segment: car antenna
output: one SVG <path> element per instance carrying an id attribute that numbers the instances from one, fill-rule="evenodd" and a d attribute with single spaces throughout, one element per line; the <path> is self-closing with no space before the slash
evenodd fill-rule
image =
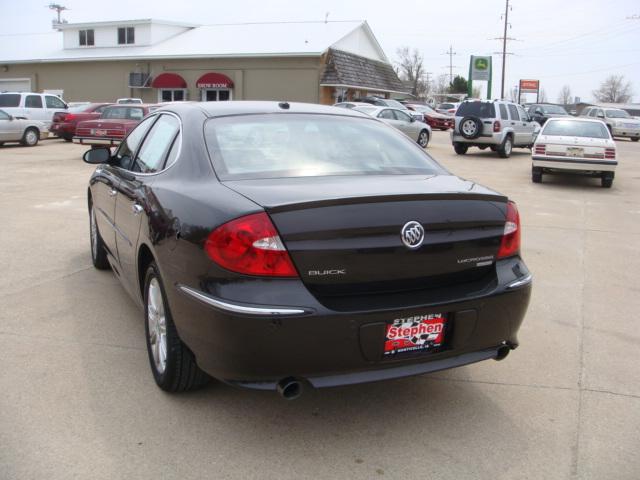
<path id="1" fill-rule="evenodd" d="M 278 105 L 281 109 L 288 110 L 290 108 L 290 104 L 288 102 L 284 101 L 285 102 L 279 102 Z"/>

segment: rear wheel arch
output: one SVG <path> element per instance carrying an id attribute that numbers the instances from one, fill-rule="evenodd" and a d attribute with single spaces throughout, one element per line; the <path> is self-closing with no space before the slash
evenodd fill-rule
<path id="1" fill-rule="evenodd" d="M 151 250 L 147 245 L 143 243 L 140 247 L 138 251 L 137 262 L 137 268 L 138 278 L 139 292 L 142 299 L 144 299 L 145 277 L 149 266 L 152 262 L 156 260 Z"/>

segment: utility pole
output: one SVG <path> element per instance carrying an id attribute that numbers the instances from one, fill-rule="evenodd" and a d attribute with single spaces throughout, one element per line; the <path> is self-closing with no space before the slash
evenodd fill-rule
<path id="1" fill-rule="evenodd" d="M 62 11 L 67 10 L 68 10 L 68 8 L 60 4 L 59 4 L 52 3 L 48 5 L 48 8 L 57 12 L 57 24 L 60 24 L 62 20 L 60 15 Z"/>
<path id="2" fill-rule="evenodd" d="M 433 72 L 424 72 L 425 80 L 425 98 L 428 97 L 431 92 L 431 76 Z"/>
<path id="3" fill-rule="evenodd" d="M 507 27 L 511 26 L 508 21 L 508 13 L 511 8 L 508 0 L 506 0 L 505 11 L 503 16 L 504 22 L 503 36 L 501 37 L 494 38 L 494 40 L 502 40 L 502 52 L 494 52 L 494 53 L 502 55 L 502 64 L 501 87 L 501 99 L 504 99 L 505 78 L 506 64 L 506 55 L 512 55 L 512 53 L 507 51 L 507 41 L 510 40 L 512 41 L 517 39 L 507 36 Z"/>
<path id="4" fill-rule="evenodd" d="M 450 59 L 448 68 L 449 68 L 450 85 L 452 85 L 453 81 L 453 68 L 457 68 L 458 67 L 453 65 L 453 60 L 452 60 L 454 55 L 457 55 L 457 52 L 454 52 L 451 44 L 450 47 L 448 51 L 443 54 L 445 55 L 449 55 L 449 59 Z"/>

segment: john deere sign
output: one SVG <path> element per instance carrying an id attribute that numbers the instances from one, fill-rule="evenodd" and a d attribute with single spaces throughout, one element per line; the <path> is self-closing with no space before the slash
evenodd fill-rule
<path id="1" fill-rule="evenodd" d="M 487 98 L 491 97 L 492 60 L 492 57 L 488 56 L 471 56 L 470 61 L 468 88 L 468 92 L 469 96 L 472 96 L 473 87 L 472 86 L 473 81 L 488 81 Z"/>

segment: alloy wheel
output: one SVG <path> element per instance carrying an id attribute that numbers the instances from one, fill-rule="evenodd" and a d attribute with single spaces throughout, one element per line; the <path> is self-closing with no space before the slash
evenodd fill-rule
<path id="1" fill-rule="evenodd" d="M 149 283 L 147 293 L 147 315 L 149 342 L 153 358 L 155 368 L 158 374 L 162 375 L 166 369 L 167 357 L 167 328 L 166 317 L 163 298 L 158 279 L 154 276 Z"/>

